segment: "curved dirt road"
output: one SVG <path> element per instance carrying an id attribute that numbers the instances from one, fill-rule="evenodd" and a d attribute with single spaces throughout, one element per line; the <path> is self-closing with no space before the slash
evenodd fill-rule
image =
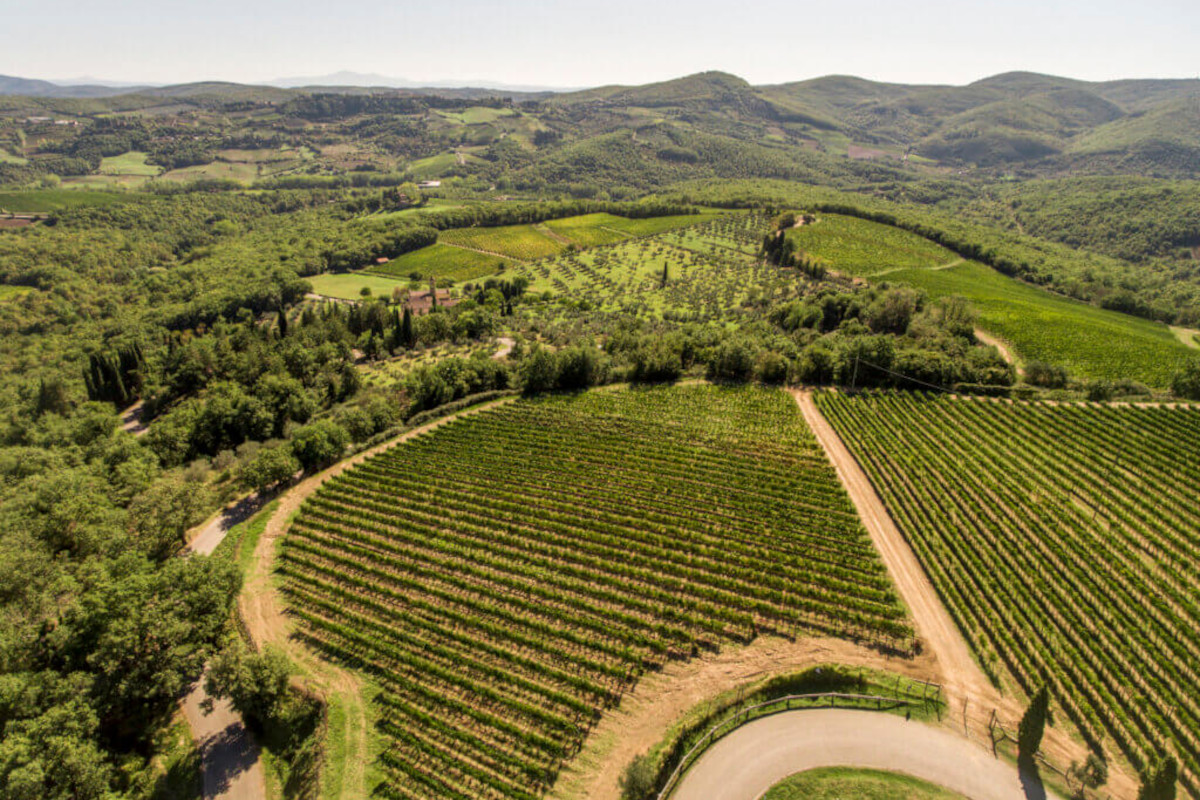
<path id="1" fill-rule="evenodd" d="M 363 694 L 364 685 L 356 674 L 324 659 L 291 637 L 292 624 L 273 582 L 274 558 L 278 542 L 304 501 L 326 481 L 369 458 L 417 436 L 460 418 L 483 412 L 515 398 L 502 398 L 440 418 L 336 464 L 299 482 L 282 495 L 257 544 L 243 590 L 238 600 L 240 613 L 253 642 L 258 649 L 269 643 L 283 650 L 302 671 L 305 684 L 329 701 L 336 699 L 343 704 L 346 720 L 342 747 L 344 768 L 340 785 L 331 791 L 332 796 L 349 800 L 368 797 L 366 771 L 370 757 L 370 723 Z"/>
<path id="2" fill-rule="evenodd" d="M 797 772 L 827 766 L 854 766 L 902 772 L 945 787 L 974 800 L 1031 800 L 1038 797 L 1055 797 L 1031 785 L 1024 785 L 1016 768 L 993 757 L 969 741 L 942 728 L 906 720 L 896 715 L 865 711 L 822 709 L 781 713 L 749 723 L 718 741 L 692 766 L 672 795 L 672 800 L 757 800 L 774 784 Z"/>

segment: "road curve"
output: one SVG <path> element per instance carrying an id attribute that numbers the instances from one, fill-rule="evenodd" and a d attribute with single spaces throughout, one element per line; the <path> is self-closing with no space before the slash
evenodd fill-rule
<path id="1" fill-rule="evenodd" d="M 682 779 L 671 800 L 758 800 L 772 785 L 797 772 L 823 767 L 850 766 L 902 772 L 949 789 L 974 800 L 1029 800 L 1054 797 L 1035 784 L 1024 785 L 1016 768 L 991 756 L 986 750 L 945 729 L 903 719 L 893 714 L 865 711 L 825 709 L 785 712 L 751 722 L 723 738 L 705 752 Z"/>

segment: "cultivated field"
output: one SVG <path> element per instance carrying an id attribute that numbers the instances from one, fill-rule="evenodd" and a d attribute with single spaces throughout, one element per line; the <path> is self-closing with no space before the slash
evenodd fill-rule
<path id="1" fill-rule="evenodd" d="M 752 293 L 758 297 L 772 297 L 795 283 L 795 273 L 758 261 L 746 253 L 747 241 L 761 239 L 765 217 L 751 215 L 714 219 L 677 232 L 636 239 L 519 266 L 512 271 L 530 278 L 532 291 L 548 290 L 599 311 L 620 311 L 646 317 L 705 320 L 737 314 Z"/>
<path id="2" fill-rule="evenodd" d="M 512 263 L 509 259 L 440 243 L 436 243 L 393 259 L 386 264 L 372 266 L 366 272 L 378 275 L 406 279 L 415 274 L 421 279 L 433 277 L 459 282 L 472 280 L 499 272 Z"/>
<path id="3" fill-rule="evenodd" d="M 1196 593 L 1200 514 L 1195 491 L 1200 484 L 1200 412 L 1194 409 L 1019 404 L 895 394 L 850 397 L 827 393 L 816 396 L 821 408 L 864 467 L 987 670 L 998 676 L 1012 675 L 1026 694 L 1048 684 L 1066 716 L 1094 746 L 1122 753 L 1138 768 L 1152 755 L 1173 752 L 1180 758 L 1182 784 L 1195 796 L 1200 773 L 1200 600 Z"/>
<path id="4" fill-rule="evenodd" d="M 828 463 L 788 394 L 763 389 L 690 386 L 639 390 L 621 389 L 519 402 L 449 425 L 378 456 L 328 482 L 307 501 L 284 542 L 284 588 L 305 639 L 318 649 L 371 672 L 381 684 L 387 796 L 406 798 L 527 798 L 541 796 L 599 718 L 650 667 L 767 632 L 832 634 L 888 647 L 909 648 L 911 632 L 881 563 Z"/>
<path id="5" fill-rule="evenodd" d="M 955 295 L 967 298 L 979 316 L 979 327 L 1011 344 L 1022 361 L 1039 361 L 1064 366 L 1078 376 L 1112 381 L 1126 379 L 1163 389 L 1190 354 L 1167 326 L 1059 296 L 1004 275 L 978 262 L 964 262 L 946 249 L 912 233 L 875 222 L 823 213 L 816 224 L 795 228 L 788 234 L 802 250 L 840 273 L 913 286 L 934 298 Z"/>
<path id="6" fill-rule="evenodd" d="M 958 260 L 954 253 L 918 235 L 893 227 L 853 217 L 831 214 L 819 214 L 817 222 L 792 229 L 788 235 L 801 251 L 843 274 L 856 277 L 871 277 L 890 270 L 914 268 L 931 268 Z"/>
<path id="7" fill-rule="evenodd" d="M 1005 276 L 981 264 L 970 262 L 942 270 L 908 270 L 888 274 L 885 279 L 922 288 L 933 297 L 956 295 L 966 297 L 978 313 L 981 327 L 1011 343 L 1024 361 L 1042 361 L 1062 365 L 1084 377 L 1112 380 L 1129 379 L 1160 388 L 1167 386 L 1176 371 L 1191 354 L 1166 325 L 1103 309 L 1056 295 Z"/>

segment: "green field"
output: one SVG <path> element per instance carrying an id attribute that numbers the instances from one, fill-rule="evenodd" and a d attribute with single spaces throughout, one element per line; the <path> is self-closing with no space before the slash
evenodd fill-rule
<path id="1" fill-rule="evenodd" d="M 231 180 L 246 184 L 253 182 L 259 175 L 259 165 L 247 163 L 213 162 L 208 164 L 186 167 L 169 171 L 162 174 L 158 179 L 183 182 L 190 182 L 200 180 Z"/>
<path id="2" fill-rule="evenodd" d="M 350 273 L 327 273 L 307 278 L 313 288 L 313 292 L 323 296 L 351 300 L 362 300 L 361 289 L 370 288 L 372 296 L 390 299 L 395 288 L 407 286 L 407 282 L 391 278 L 354 272 Z"/>
<path id="3" fill-rule="evenodd" d="M 841 274 L 857 277 L 872 277 L 891 270 L 934 267 L 959 260 L 954 253 L 922 237 L 897 228 L 853 217 L 830 214 L 819 214 L 816 223 L 792 229 L 787 235 L 800 250 Z"/>
<path id="4" fill-rule="evenodd" d="M 37 189 L 33 190 L 0 191 L 0 210 L 21 213 L 48 212 L 75 206 L 91 206 L 106 205 L 130 199 L 126 195 L 108 192 L 64 189 Z"/>
<path id="5" fill-rule="evenodd" d="M 304 640 L 321 651 L 367 671 L 382 685 L 380 729 L 389 741 L 380 761 L 388 774 L 386 793 L 409 798 L 534 798 L 545 791 L 603 713 L 633 687 L 644 670 L 766 633 L 822 633 L 908 648 L 911 633 L 889 579 L 843 489 L 789 394 L 769 389 L 695 386 L 605 390 L 512 403 L 452 423 L 375 457 L 327 482 L 305 504 L 282 545 L 283 588 Z"/>
<path id="6" fill-rule="evenodd" d="M 967 298 L 979 314 L 980 327 L 1009 342 L 1024 361 L 1041 361 L 1066 366 L 1074 373 L 1087 378 L 1113 380 L 1127 378 L 1160 388 L 1168 386 L 1173 375 L 1192 354 L 1167 326 L 1061 297 L 1005 276 L 981 264 L 970 262 L 942 270 L 906 270 L 888 274 L 886 280 L 922 288 L 934 297 L 957 295 Z"/>
<path id="7" fill-rule="evenodd" d="M 614 229 L 613 225 L 628 221 L 623 218 L 605 213 L 592 214 L 547 221 L 545 227 L 557 234 L 567 238 L 580 247 L 590 247 L 613 243 L 629 237 L 629 235 Z"/>
<path id="8" fill-rule="evenodd" d="M 532 225 L 513 225 L 498 227 L 477 227 L 448 230 L 440 233 L 440 241 L 497 254 L 521 261 L 531 261 L 556 255 L 566 249 L 567 245 Z"/>
<path id="9" fill-rule="evenodd" d="M 705 211 L 698 214 L 640 218 L 635 219 L 619 217 L 614 217 L 604 225 L 634 237 L 651 236 L 709 221 L 715 218 L 730 213 L 719 211 Z"/>
<path id="10" fill-rule="evenodd" d="M 904 774 L 868 769 L 840 767 L 832 767 L 811 770 L 796 774 L 775 785 L 763 796 L 762 800 L 967 800 L 962 795 Z"/>
<path id="11" fill-rule="evenodd" d="M 515 112 L 508 108 L 494 108 L 482 106 L 475 106 L 456 112 L 442 110 L 438 112 L 444 118 L 468 125 L 491 123 L 503 118 L 513 116 Z"/>
<path id="12" fill-rule="evenodd" d="M 99 171 L 103 175 L 126 175 L 150 177 L 158 175 L 161 171 L 161 167 L 146 163 L 147 153 L 135 151 L 131 151 L 119 156 L 102 158 Z"/>
<path id="13" fill-rule="evenodd" d="M 1195 796 L 1200 780 L 1200 597 L 1196 591 L 1196 557 L 1200 517 L 1195 491 L 1200 484 L 1200 410 L 976 401 L 902 393 L 856 396 L 820 392 L 817 403 L 867 472 L 985 669 L 995 676 L 1010 674 L 1028 696 L 1047 684 L 1062 713 L 1090 741 L 1122 753 L 1137 769 L 1156 754 L 1172 752 L 1179 756 L 1182 785 Z"/>
<path id="14" fill-rule="evenodd" d="M 6 163 L 19 165 L 28 164 L 28 159 L 14 154 L 3 148 L 0 148 L 0 163 Z"/>
<path id="15" fill-rule="evenodd" d="M 436 244 L 404 254 L 382 265 L 373 265 L 367 270 L 369 274 L 407 279 L 416 272 L 422 280 L 432 277 L 460 282 L 472 280 L 501 271 L 513 263 L 507 259 L 441 243 Z"/>

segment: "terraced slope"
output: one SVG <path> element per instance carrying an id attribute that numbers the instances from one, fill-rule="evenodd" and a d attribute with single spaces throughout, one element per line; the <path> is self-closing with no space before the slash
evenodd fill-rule
<path id="1" fill-rule="evenodd" d="M 686 387 L 604 391 L 514 403 L 419 437 L 330 480 L 304 507 L 284 543 L 285 590 L 304 636 L 314 647 L 372 672 L 383 686 L 386 783 L 382 793 L 399 798 L 525 798 L 542 796 L 599 718 L 648 668 L 768 632 L 829 634 L 901 649 L 911 646 L 911 632 L 887 576 L 836 477 L 789 395 L 761 388 Z"/>
<path id="2" fill-rule="evenodd" d="M 1180 759 L 1182 784 L 1196 797 L 1200 774 L 1200 597 L 1197 593 L 1200 516 L 1196 498 L 1200 480 L 1200 409 L 997 403 L 899 394 L 852 397 L 826 393 L 816 396 L 820 407 L 865 469 L 987 670 L 1011 674 L 1027 693 L 1046 683 L 1067 715 L 1090 742 L 1118 748 L 1137 768 L 1154 755 L 1174 752 Z"/>

